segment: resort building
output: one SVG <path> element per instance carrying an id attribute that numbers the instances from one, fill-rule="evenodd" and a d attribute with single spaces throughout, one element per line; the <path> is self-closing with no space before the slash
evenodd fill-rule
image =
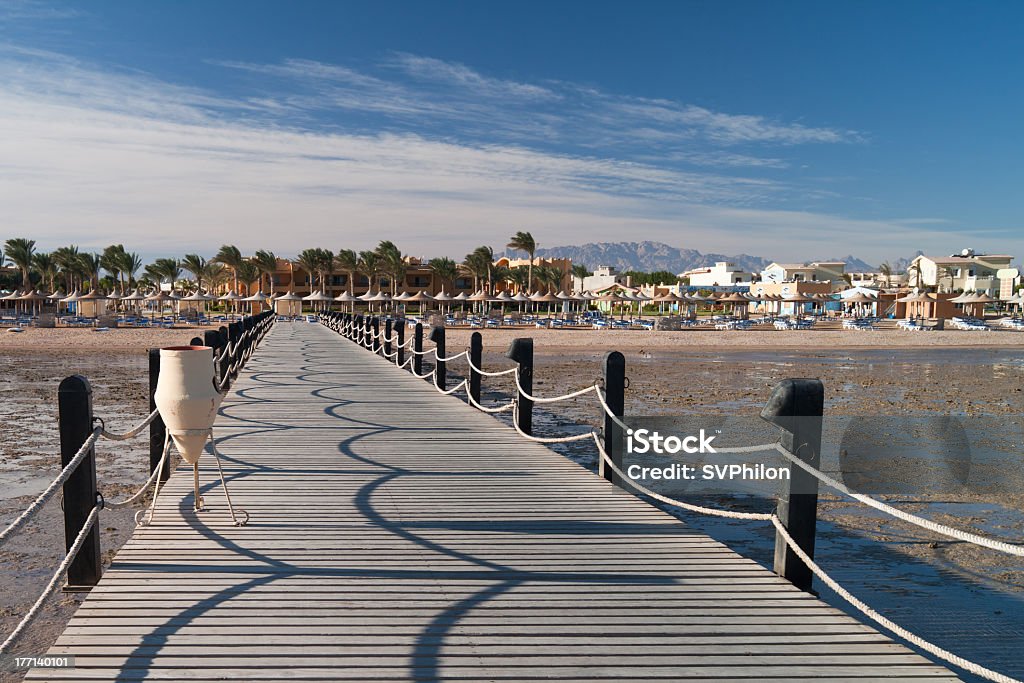
<path id="1" fill-rule="evenodd" d="M 588 291 L 593 292 L 602 291 L 614 285 L 632 286 L 631 277 L 622 274 L 614 266 L 601 265 L 589 276 L 584 278 L 572 277 L 572 286 L 574 291 Z"/>
<path id="2" fill-rule="evenodd" d="M 533 262 L 535 276 L 538 267 L 554 268 L 561 272 L 562 276 L 560 281 L 555 290 L 568 290 L 574 285 L 574 279 L 572 275 L 572 260 L 565 258 L 546 258 L 536 257 Z M 529 268 L 530 263 L 529 259 L 502 257 L 495 261 L 494 266 L 512 269 L 521 268 L 525 270 Z M 508 283 L 502 282 L 495 282 L 496 291 L 511 289 Z M 547 287 L 539 287 L 538 283 L 534 282 L 530 290 L 545 289 Z"/>
<path id="3" fill-rule="evenodd" d="M 692 269 L 679 274 L 679 279 L 688 279 L 690 287 L 712 287 L 742 285 L 749 286 L 754 275 L 746 272 L 741 268 L 730 262 L 717 262 L 712 266 Z"/>
<path id="4" fill-rule="evenodd" d="M 908 267 L 908 285 L 913 288 L 933 288 L 942 292 L 976 291 L 1003 298 L 1009 298 L 1020 281 L 1019 270 L 1010 266 L 1014 257 L 1010 255 L 998 255 L 978 254 L 972 249 L 964 249 L 960 254 L 943 257 L 921 255 L 916 257 Z"/>
<path id="5" fill-rule="evenodd" d="M 774 262 L 765 267 L 761 274 L 761 280 L 766 283 L 805 282 L 821 282 L 832 283 L 834 289 L 838 289 L 845 285 L 845 262 L 814 262 L 807 264 L 787 264 Z"/>
<path id="6" fill-rule="evenodd" d="M 437 277 L 427 261 L 421 258 L 406 256 L 405 260 L 405 273 L 397 288 L 398 292 L 414 293 L 422 291 L 434 296 L 443 290 L 454 296 L 460 293 L 473 294 L 475 281 L 471 275 L 460 272 L 453 282 L 443 281 Z M 300 296 L 308 295 L 320 287 L 319 275 L 308 273 L 296 263 L 288 259 L 278 258 L 277 268 L 272 276 L 273 292 L 280 293 L 291 291 Z M 328 283 L 325 293 L 335 296 L 347 291 L 356 296 L 367 293 L 370 288 L 370 278 L 362 272 L 350 273 L 337 269 L 327 277 Z M 571 261 L 567 259 L 535 259 L 534 268 L 541 266 L 555 267 L 564 274 L 557 289 L 568 289 L 571 285 Z M 389 275 L 378 274 L 372 291 L 393 291 Z M 528 260 L 503 258 L 494 263 L 495 267 L 528 267 Z M 239 291 L 244 295 L 254 294 L 261 286 L 260 280 L 247 284 L 239 282 Z M 496 291 L 509 288 L 508 283 L 495 280 L 494 285 Z M 220 288 L 226 293 L 234 284 L 230 281 Z M 266 290 L 265 277 L 262 285 Z"/>
<path id="7" fill-rule="evenodd" d="M 906 273 L 890 273 L 888 276 L 880 272 L 851 272 L 846 274 L 850 277 L 850 284 L 852 287 L 883 288 L 891 288 L 905 286 L 907 283 L 908 277 Z"/>

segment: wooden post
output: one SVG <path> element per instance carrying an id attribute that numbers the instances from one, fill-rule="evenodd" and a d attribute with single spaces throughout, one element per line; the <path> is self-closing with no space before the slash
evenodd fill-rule
<path id="1" fill-rule="evenodd" d="M 469 393 L 475 403 L 479 404 L 481 400 L 481 375 L 474 367 L 482 369 L 482 337 L 481 333 L 477 331 L 471 335 L 471 339 L 469 356 L 472 366 L 470 367 L 469 380 Z"/>
<path id="2" fill-rule="evenodd" d="M 383 351 L 385 358 L 390 360 L 390 357 L 392 353 L 392 344 L 391 340 L 392 332 L 392 320 L 389 318 L 385 320 L 385 330 L 383 342 Z"/>
<path id="3" fill-rule="evenodd" d="M 62 469 L 67 466 L 93 432 L 93 414 L 91 386 L 86 378 L 78 375 L 73 375 L 64 379 L 59 386 L 58 395 L 59 427 Z M 95 448 L 91 449 L 63 486 L 63 497 L 66 549 L 70 550 L 90 513 L 97 504 L 97 495 L 95 461 Z M 101 573 L 101 560 L 98 528 L 94 526 L 87 536 L 83 545 L 69 567 L 66 590 L 85 590 L 98 583 Z"/>
<path id="4" fill-rule="evenodd" d="M 518 363 L 519 370 L 518 374 L 519 384 L 522 390 L 532 394 L 533 388 L 533 338 L 516 338 L 511 343 L 507 353 L 507 357 Z M 523 395 L 517 386 L 518 414 L 518 425 L 520 430 L 526 434 L 532 435 L 532 415 L 533 401 Z"/>
<path id="5" fill-rule="evenodd" d="M 398 348 L 397 365 L 402 366 L 405 362 L 405 323 L 404 319 L 398 319 L 396 322 L 397 344 Z"/>
<path id="6" fill-rule="evenodd" d="M 150 424 L 149 433 L 150 466 L 149 471 L 151 475 L 159 465 L 163 452 L 164 444 L 166 437 L 166 427 L 159 413 Z M 149 362 L 149 408 L 150 412 L 156 409 L 155 396 L 160 370 L 160 354 L 159 349 L 150 349 L 148 358 Z M 159 477 L 161 482 L 165 481 L 169 478 L 170 470 L 170 464 L 168 459 Z"/>
<path id="7" fill-rule="evenodd" d="M 445 328 L 440 326 L 436 326 L 431 329 L 430 339 L 435 345 L 435 360 L 434 364 L 435 368 L 434 376 L 435 380 L 435 386 L 442 390 L 446 390 L 447 386 L 446 381 L 446 362 L 440 359 L 445 357 L 446 353 L 445 334 Z"/>
<path id="8" fill-rule="evenodd" d="M 368 315 L 363 318 L 364 347 L 371 350 L 374 341 L 371 334 L 372 328 L 371 317 Z"/>
<path id="9" fill-rule="evenodd" d="M 820 452 L 824 393 L 822 381 L 815 379 L 787 379 L 778 384 L 761 413 L 762 418 L 782 428 L 781 446 L 815 468 L 820 467 Z M 799 547 L 813 559 L 814 554 L 818 479 L 798 466 L 791 466 L 789 480 L 779 498 L 777 513 L 782 523 Z M 789 547 L 777 531 L 775 546 L 774 571 L 802 590 L 811 590 L 813 573 Z"/>
<path id="10" fill-rule="evenodd" d="M 379 316 L 373 316 L 371 323 L 371 327 L 372 333 L 370 342 L 371 344 L 371 349 L 374 353 L 378 353 L 381 347 L 379 333 L 380 335 L 380 320 Z"/>
<path id="11" fill-rule="evenodd" d="M 414 356 L 412 364 L 412 370 L 417 375 L 422 375 L 422 364 L 423 358 L 422 354 L 423 346 L 423 328 L 422 323 L 417 322 L 414 329 L 414 335 L 413 346 Z"/>
<path id="12" fill-rule="evenodd" d="M 604 384 L 605 400 L 612 413 L 620 417 L 624 415 L 625 383 L 625 360 L 623 354 L 615 350 L 606 354 L 605 359 Z M 620 470 L 623 464 L 622 441 L 623 436 L 621 427 L 609 416 L 605 413 L 604 420 L 604 450 Z M 599 465 L 599 470 L 603 475 L 605 479 L 617 485 L 622 486 L 620 478 L 602 461 Z"/>

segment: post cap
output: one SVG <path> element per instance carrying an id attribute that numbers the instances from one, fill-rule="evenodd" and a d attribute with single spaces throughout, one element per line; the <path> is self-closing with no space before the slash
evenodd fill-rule
<path id="1" fill-rule="evenodd" d="M 506 354 L 507 357 L 517 362 L 522 362 L 528 360 L 532 360 L 533 356 L 533 345 L 534 339 L 531 337 L 513 339 Z"/>
<path id="2" fill-rule="evenodd" d="M 795 422 L 790 418 L 803 417 L 822 417 L 824 402 L 824 388 L 821 380 L 812 378 L 792 378 L 781 381 L 775 388 L 761 412 L 761 417 L 767 421 L 791 431 Z"/>

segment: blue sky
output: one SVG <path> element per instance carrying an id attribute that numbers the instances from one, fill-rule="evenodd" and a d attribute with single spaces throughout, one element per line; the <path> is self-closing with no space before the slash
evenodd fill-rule
<path id="1" fill-rule="evenodd" d="M 0 237 L 32 235 L 44 249 L 72 241 L 88 248 L 119 241 L 148 255 L 215 249 L 224 241 L 291 255 L 308 246 L 368 248 L 387 235 L 412 255 L 460 255 L 483 242 L 500 248 L 512 231 L 530 229 L 543 247 L 597 241 L 652 239 L 704 251 L 749 253 L 787 260 L 856 255 L 873 263 L 923 251 L 947 254 L 965 247 L 1020 255 L 1024 250 L 1016 197 L 1020 183 L 1022 52 L 1019 47 L 1024 11 L 1018 3 L 725 2 L 94 2 L 82 4 L 0 0 Z"/>

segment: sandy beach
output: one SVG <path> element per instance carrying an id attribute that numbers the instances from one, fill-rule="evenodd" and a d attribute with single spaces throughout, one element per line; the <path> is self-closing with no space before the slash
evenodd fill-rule
<path id="1" fill-rule="evenodd" d="M 667 348 L 748 349 L 778 348 L 795 349 L 877 348 L 924 348 L 947 347 L 969 348 L 990 347 L 1016 347 L 1024 350 L 1024 333 L 999 329 L 983 332 L 952 330 L 913 332 L 891 329 L 868 331 L 846 330 L 697 330 L 663 331 L 619 330 L 516 328 L 475 330 L 461 327 L 447 329 L 448 346 L 468 346 L 470 335 L 479 330 L 483 336 L 485 348 L 495 345 L 506 346 L 515 337 L 532 337 L 537 348 L 565 347 L 581 350 L 605 349 L 612 350 Z"/>

